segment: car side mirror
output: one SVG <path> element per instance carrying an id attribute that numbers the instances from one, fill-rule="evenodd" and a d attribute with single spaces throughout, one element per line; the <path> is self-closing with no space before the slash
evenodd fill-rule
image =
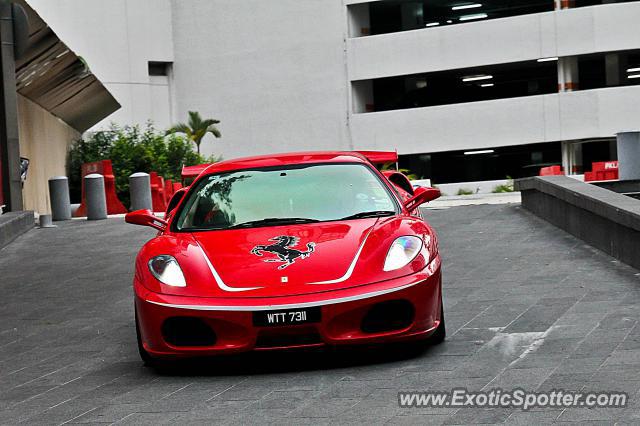
<path id="1" fill-rule="evenodd" d="M 414 196 L 404 202 L 404 206 L 408 211 L 412 211 L 421 205 L 428 202 L 435 200 L 441 196 L 441 192 L 439 189 L 426 187 L 419 187 L 414 190 Z"/>
<path id="2" fill-rule="evenodd" d="M 160 231 L 164 231 L 169 223 L 163 219 L 157 217 L 149 210 L 138 210 L 127 214 L 125 217 L 125 222 L 136 225 L 148 226 L 156 229 Z"/>

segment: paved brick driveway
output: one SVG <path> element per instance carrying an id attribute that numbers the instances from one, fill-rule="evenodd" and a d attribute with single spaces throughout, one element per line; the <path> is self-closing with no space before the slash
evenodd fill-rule
<path id="1" fill-rule="evenodd" d="M 222 362 L 209 361 L 161 374 L 143 367 L 136 354 L 130 283 L 134 252 L 152 234 L 150 230 L 124 225 L 121 219 L 98 223 L 72 222 L 52 230 L 34 230 L 0 252 L 0 424 L 37 424 L 88 423 L 159 424 L 274 423 L 433 424 L 497 423 L 532 424 L 551 421 L 640 423 L 640 275 L 636 272 L 514 206 L 475 206 L 428 211 L 428 216 L 439 231 L 445 271 L 445 306 L 449 336 L 446 343 L 417 356 L 397 349 L 328 354 L 273 354 L 236 358 Z M 398 390 L 445 390 L 462 386 L 477 390 L 494 387 L 538 389 L 622 390 L 632 394 L 628 409 L 582 409 L 521 411 L 501 409 L 398 409 Z"/>

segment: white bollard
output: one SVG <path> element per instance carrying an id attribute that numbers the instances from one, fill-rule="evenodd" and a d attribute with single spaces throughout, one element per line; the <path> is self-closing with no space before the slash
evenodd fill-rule
<path id="1" fill-rule="evenodd" d="M 152 197 L 150 181 L 150 174 L 139 172 L 131 175 L 129 179 L 130 187 L 131 211 L 141 210 L 145 209 L 152 210 Z"/>
<path id="2" fill-rule="evenodd" d="M 102 220 L 107 219 L 107 208 L 105 191 L 104 178 L 101 174 L 91 174 L 84 177 L 85 186 L 85 194 L 87 205 L 87 220 Z"/>
<path id="3" fill-rule="evenodd" d="M 52 216 L 47 214 L 45 215 L 39 215 L 39 227 L 44 229 L 49 228 L 55 228 L 58 226 L 54 225 L 53 226 Z"/>
<path id="4" fill-rule="evenodd" d="M 49 188 L 52 216 L 52 221 L 63 221 L 70 220 L 72 216 L 71 213 L 71 208 L 69 191 L 68 178 L 64 176 L 51 177 L 48 182 L 49 184 Z"/>

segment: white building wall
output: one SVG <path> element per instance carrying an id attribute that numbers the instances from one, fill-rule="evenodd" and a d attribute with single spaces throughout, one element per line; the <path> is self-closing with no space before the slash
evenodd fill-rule
<path id="1" fill-rule="evenodd" d="M 148 74 L 148 61 L 173 62 L 173 42 L 170 0 L 27 0 L 67 45 L 79 55 L 86 59 L 92 70 L 122 105 L 121 109 L 95 128 L 103 128 L 111 122 L 122 124 L 146 123 L 150 119 L 160 127 L 169 126 L 173 120 L 169 107 L 158 107 L 158 88 L 154 86 Z"/>
<path id="2" fill-rule="evenodd" d="M 28 0 L 70 46 L 87 59 L 93 70 L 124 107 L 107 120 L 122 124 L 143 123 L 152 118 L 161 128 L 186 117 L 191 109 L 221 120 L 222 139 L 207 138 L 202 144 L 204 154 L 221 154 L 227 158 L 244 155 L 318 149 L 397 149 L 403 154 L 503 146 L 578 138 L 607 137 L 622 129 L 635 128 L 640 96 L 637 86 L 375 113 L 353 113 L 352 81 L 389 76 L 561 56 L 640 48 L 640 2 L 610 4 L 389 34 L 350 38 L 348 5 L 363 6 L 361 0 Z M 148 77 L 148 61 L 173 61 L 173 78 L 162 81 Z M 363 85 L 357 104 L 371 103 L 370 86 Z"/>
<path id="3" fill-rule="evenodd" d="M 348 84 L 346 74 L 344 43 L 346 32 L 346 10 L 340 1 L 314 0 L 173 0 L 173 25 L 174 29 L 176 110 L 179 117 L 185 117 L 190 109 L 221 120 L 222 139 L 216 140 L 210 137 L 202 143 L 203 152 L 221 154 L 227 157 L 278 152 L 291 150 L 346 149 L 350 147 L 347 125 Z"/>
<path id="4" fill-rule="evenodd" d="M 554 141 L 601 137 L 614 137 L 617 132 L 637 128 L 640 105 L 640 86 L 610 88 L 479 102 L 353 115 L 351 125 L 356 149 L 398 149 L 399 154 L 410 154 L 486 148 Z"/>

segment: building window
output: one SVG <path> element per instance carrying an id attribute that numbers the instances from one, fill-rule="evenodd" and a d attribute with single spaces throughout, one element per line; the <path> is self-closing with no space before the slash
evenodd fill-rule
<path id="1" fill-rule="evenodd" d="M 426 107 L 557 93 L 559 89 L 558 70 L 564 70 L 565 80 L 562 90 L 588 90 L 609 87 L 640 85 L 640 49 L 631 51 L 616 51 L 562 58 L 543 58 L 530 61 L 398 76 L 352 82 L 353 98 L 353 113 L 361 113 Z"/>
<path id="2" fill-rule="evenodd" d="M 368 19 L 359 18 L 370 23 L 367 31 L 360 34 L 352 31 L 352 36 L 373 35 L 460 24 L 470 22 L 543 12 L 553 11 L 555 7 L 554 0 L 524 0 L 520 1 L 502 0 L 464 1 L 439 0 L 386 0 L 366 3 Z M 353 8 L 352 14 L 356 12 L 361 16 L 363 15 L 362 6 Z"/>
<path id="3" fill-rule="evenodd" d="M 561 164 L 561 144 L 557 142 L 545 143 L 500 147 L 478 151 L 454 151 L 425 154 L 401 155 L 399 162 L 400 168 L 405 168 L 422 178 L 430 178 L 434 184 L 441 184 L 461 182 L 471 182 L 512 178 L 519 178 L 537 176 L 541 167 Z M 476 190 L 472 186 L 470 190 Z"/>
<path id="4" fill-rule="evenodd" d="M 439 27 L 523 15 L 555 11 L 556 4 L 555 0 L 482 0 L 478 1 L 470 0 L 453 1 L 449 0 L 385 0 L 355 4 L 348 7 L 350 19 L 350 37 L 357 37 Z M 570 4 L 572 8 L 590 6 L 611 3 L 623 3 L 637 0 L 575 0 Z"/>
<path id="5" fill-rule="evenodd" d="M 553 62 L 528 61 L 524 62 L 444 71 L 376 79 L 372 80 L 373 103 L 369 109 L 357 108 L 355 112 L 381 111 L 434 106 L 545 94 L 557 92 L 558 81 L 557 64 Z M 363 82 L 355 82 L 362 86 Z"/>
<path id="6" fill-rule="evenodd" d="M 148 70 L 149 76 L 168 76 L 170 71 L 171 62 L 157 62 L 148 62 Z"/>
<path id="7" fill-rule="evenodd" d="M 624 51 L 582 55 L 578 57 L 578 71 L 579 77 L 578 90 L 586 90 L 606 87 L 627 86 L 636 85 L 640 84 L 640 51 Z"/>

